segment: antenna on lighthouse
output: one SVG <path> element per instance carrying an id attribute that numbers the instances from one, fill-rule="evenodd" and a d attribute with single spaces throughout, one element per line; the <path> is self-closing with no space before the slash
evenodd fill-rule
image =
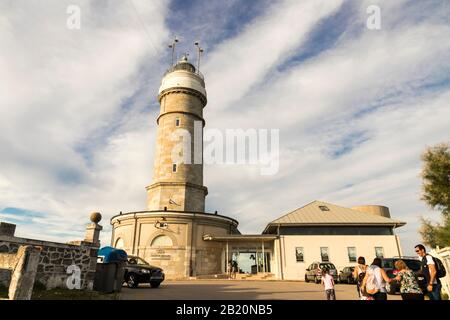
<path id="1" fill-rule="evenodd" d="M 200 47 L 199 42 L 200 41 L 197 41 L 193 44 L 197 47 L 198 51 L 197 66 L 197 73 L 200 73 L 200 66 L 201 54 L 205 51 Z"/>
<path id="2" fill-rule="evenodd" d="M 174 58 L 176 45 L 179 41 L 177 37 L 175 35 L 174 41 L 173 39 L 172 45 L 171 43 L 168 47 L 172 49 L 171 66 L 175 65 L 174 64 Z"/>

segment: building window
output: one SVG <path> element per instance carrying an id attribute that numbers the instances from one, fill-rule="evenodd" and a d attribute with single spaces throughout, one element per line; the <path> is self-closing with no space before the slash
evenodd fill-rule
<path id="1" fill-rule="evenodd" d="M 118 238 L 115 244 L 115 248 L 119 249 L 123 249 L 124 247 L 124 242 L 122 238 Z"/>
<path id="2" fill-rule="evenodd" d="M 384 251 L 383 247 L 375 247 L 375 254 L 377 258 L 384 258 Z"/>
<path id="3" fill-rule="evenodd" d="M 175 123 L 176 127 L 179 127 L 181 122 L 180 119 L 181 118 L 176 118 Z"/>
<path id="4" fill-rule="evenodd" d="M 172 166 L 172 170 L 173 172 L 177 172 L 177 164 L 173 164 Z"/>
<path id="5" fill-rule="evenodd" d="M 296 247 L 295 249 L 296 257 L 296 261 L 299 262 L 304 262 L 304 248 L 302 247 Z"/>
<path id="6" fill-rule="evenodd" d="M 356 247 L 350 247 L 346 248 L 348 249 L 348 254 L 349 262 L 355 262 L 357 261 L 356 254 Z"/>
<path id="7" fill-rule="evenodd" d="M 151 243 L 151 247 L 169 246 L 172 246 L 173 244 L 171 238 L 165 235 L 160 235 L 156 237 L 155 237 Z"/>
<path id="8" fill-rule="evenodd" d="M 322 247 L 320 248 L 321 258 L 322 262 L 329 262 L 329 248 L 327 247 Z"/>
<path id="9" fill-rule="evenodd" d="M 323 211 L 330 211 L 330 209 L 326 206 L 319 206 L 320 210 Z"/>

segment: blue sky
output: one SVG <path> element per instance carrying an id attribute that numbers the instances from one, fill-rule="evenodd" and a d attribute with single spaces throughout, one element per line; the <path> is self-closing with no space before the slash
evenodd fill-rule
<path id="1" fill-rule="evenodd" d="M 347 206 L 381 204 L 390 207 L 393 217 L 408 222 L 398 232 L 406 252 L 412 253 L 412 246 L 421 240 L 417 233 L 421 216 L 439 219 L 439 213 L 431 210 L 420 200 L 420 155 L 427 146 L 449 140 L 450 98 L 450 3 L 446 1 L 358 1 L 354 0 L 216 1 L 128 1 L 46 0 L 21 0 L 0 3 L 0 193 L 0 220 L 18 223 L 18 235 L 61 241 L 81 238 L 90 211 L 101 211 L 104 217 L 103 241 L 107 243 L 110 236 L 109 218 L 117 213 L 145 209 L 145 186 L 151 184 L 156 123 L 159 107 L 156 97 L 162 74 L 170 62 L 170 52 L 167 46 L 175 34 L 180 40 L 178 53 L 189 52 L 192 59 L 196 53 L 192 42 L 199 39 L 205 51 L 200 68 L 206 79 L 208 104 L 204 111 L 208 129 L 280 129 L 280 171 L 274 176 L 260 176 L 258 168 L 248 165 L 205 165 L 205 184 L 209 189 L 206 209 L 239 219 L 241 232 L 260 233 L 269 221 L 316 199 Z M 81 30 L 69 30 L 66 26 L 68 4 L 77 4 L 81 9 Z M 381 7 L 381 30 L 369 30 L 366 26 L 368 5 Z"/>

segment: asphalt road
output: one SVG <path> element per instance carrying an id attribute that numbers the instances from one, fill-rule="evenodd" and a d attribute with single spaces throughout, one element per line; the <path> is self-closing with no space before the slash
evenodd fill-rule
<path id="1" fill-rule="evenodd" d="M 293 281 L 260 281 L 238 280 L 194 280 L 190 281 L 166 281 L 162 283 L 160 287 L 155 289 L 151 288 L 147 285 L 141 285 L 135 289 L 131 289 L 123 287 L 120 297 L 121 299 L 152 300 L 253 300 L 257 299 L 282 300 L 326 300 L 325 292 L 322 285 L 318 284 Z M 337 300 L 358 300 L 358 298 L 355 285 L 338 284 L 335 289 Z M 394 296 L 388 294 L 388 300 L 402 300 L 398 294 Z"/>

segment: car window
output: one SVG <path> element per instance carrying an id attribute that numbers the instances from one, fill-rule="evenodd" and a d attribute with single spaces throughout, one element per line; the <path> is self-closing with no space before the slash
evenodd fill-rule
<path id="1" fill-rule="evenodd" d="M 328 269 L 336 269 L 334 265 L 335 264 L 329 263 L 321 263 L 320 266 L 321 269 L 327 268 Z"/>
<path id="2" fill-rule="evenodd" d="M 128 264 L 133 265 L 149 265 L 146 261 L 141 258 L 137 257 L 129 257 L 128 260 Z"/>
<path id="3" fill-rule="evenodd" d="M 385 259 L 383 260 L 382 261 L 382 267 L 384 268 L 388 268 L 393 269 L 394 267 L 394 261 L 391 259 Z"/>
<path id="4" fill-rule="evenodd" d="M 402 260 L 405 262 L 409 269 L 411 269 L 413 271 L 417 271 L 421 269 L 421 262 L 418 260 Z"/>

